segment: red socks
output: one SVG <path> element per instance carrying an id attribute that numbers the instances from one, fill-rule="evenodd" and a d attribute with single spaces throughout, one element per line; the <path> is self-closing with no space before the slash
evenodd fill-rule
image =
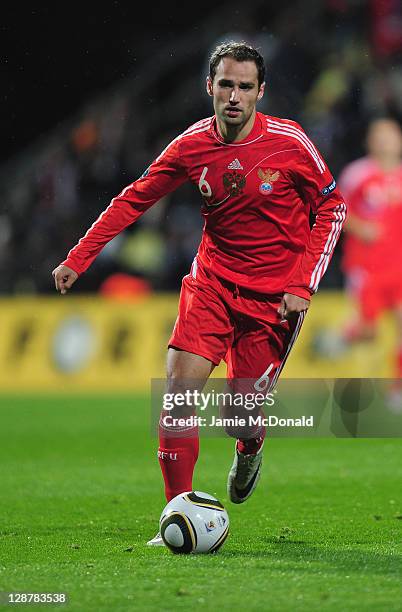
<path id="1" fill-rule="evenodd" d="M 199 446 L 198 427 L 171 428 L 163 426 L 160 421 L 159 428 L 159 442 L 158 457 L 165 485 L 165 494 L 168 502 L 177 495 L 183 492 L 192 490 L 192 479 L 195 465 L 198 458 Z"/>
<path id="2" fill-rule="evenodd" d="M 195 464 L 198 458 L 199 448 L 198 427 L 171 428 L 165 427 L 160 421 L 159 428 L 159 442 L 158 457 L 165 485 L 165 494 L 168 502 L 177 495 L 185 491 L 191 491 L 193 488 L 192 481 Z M 266 432 L 265 427 L 260 429 L 255 433 L 258 437 L 246 440 L 237 440 L 237 450 L 242 453 L 247 454 L 256 454 L 263 444 Z"/>
<path id="3" fill-rule="evenodd" d="M 266 433 L 265 426 L 257 432 L 258 437 L 245 440 L 240 440 L 240 438 L 237 442 L 237 448 L 238 452 L 249 455 L 251 454 L 255 454 L 259 451 L 263 444 Z"/>

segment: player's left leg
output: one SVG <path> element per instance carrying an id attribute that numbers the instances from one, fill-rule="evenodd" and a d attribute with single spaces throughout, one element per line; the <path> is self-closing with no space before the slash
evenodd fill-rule
<path id="1" fill-rule="evenodd" d="M 272 322 L 278 305 L 275 300 L 269 306 L 265 301 L 265 308 L 261 309 L 260 300 L 242 300 L 237 303 L 241 311 L 248 310 L 248 316 L 239 312 L 234 342 L 227 356 L 228 370 L 228 377 L 232 382 L 232 388 L 242 388 L 243 392 L 262 393 L 266 395 L 272 391 L 299 333 L 306 313 L 302 313 L 291 321 L 280 324 L 279 320 Z M 233 464 L 229 473 L 227 486 L 230 499 L 235 503 L 242 503 L 248 499 L 256 488 L 261 473 L 265 428 L 257 424 L 238 436 L 235 431 L 226 432 L 237 438 Z"/>

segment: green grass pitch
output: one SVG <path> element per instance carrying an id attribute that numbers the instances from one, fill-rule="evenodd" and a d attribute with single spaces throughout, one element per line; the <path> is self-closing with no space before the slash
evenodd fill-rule
<path id="1" fill-rule="evenodd" d="M 196 468 L 194 488 L 214 494 L 227 506 L 231 521 L 231 534 L 222 550 L 211 556 L 176 556 L 164 549 L 149 549 L 144 544 L 157 530 L 159 514 L 164 505 L 162 482 L 156 459 L 157 440 L 150 435 L 149 402 L 146 397 L 72 397 L 63 396 L 0 398 L 0 591 L 68 592 L 68 606 L 35 606 L 35 610 L 66 609 L 73 611 L 178 610 L 197 609 L 298 610 L 385 610 L 402 610 L 402 452 L 400 440 L 278 439 L 267 440 L 262 480 L 253 496 L 245 505 L 233 506 L 226 500 L 226 476 L 232 460 L 233 441 L 224 439 L 201 439 L 201 457 Z"/>

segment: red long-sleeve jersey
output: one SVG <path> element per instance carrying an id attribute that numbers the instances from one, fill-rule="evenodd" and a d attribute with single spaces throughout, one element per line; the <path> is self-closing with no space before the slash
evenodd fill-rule
<path id="1" fill-rule="evenodd" d="M 218 131 L 215 117 L 206 118 L 193 125 L 171 142 L 140 178 L 129 185 L 115 198 L 71 251 L 63 263 L 80 274 L 86 270 L 107 242 L 132 223 L 163 196 L 189 180 L 198 186 L 203 202 L 201 211 L 205 221 L 202 239 L 196 258 L 217 275 L 251 290 L 271 294 L 286 291 L 307 299 L 317 290 L 319 282 L 327 268 L 346 216 L 346 207 L 332 176 L 318 151 L 297 123 L 257 113 L 253 128 L 246 139 L 233 143 L 225 143 Z M 310 209 L 316 215 L 314 227 L 310 228 L 309 219 Z"/>

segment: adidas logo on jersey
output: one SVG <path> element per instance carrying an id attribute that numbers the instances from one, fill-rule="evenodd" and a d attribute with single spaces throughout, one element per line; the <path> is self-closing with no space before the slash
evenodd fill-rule
<path id="1" fill-rule="evenodd" d="M 236 158 L 235 160 L 230 163 L 227 167 L 229 169 L 243 169 L 243 167 L 238 159 Z"/>

